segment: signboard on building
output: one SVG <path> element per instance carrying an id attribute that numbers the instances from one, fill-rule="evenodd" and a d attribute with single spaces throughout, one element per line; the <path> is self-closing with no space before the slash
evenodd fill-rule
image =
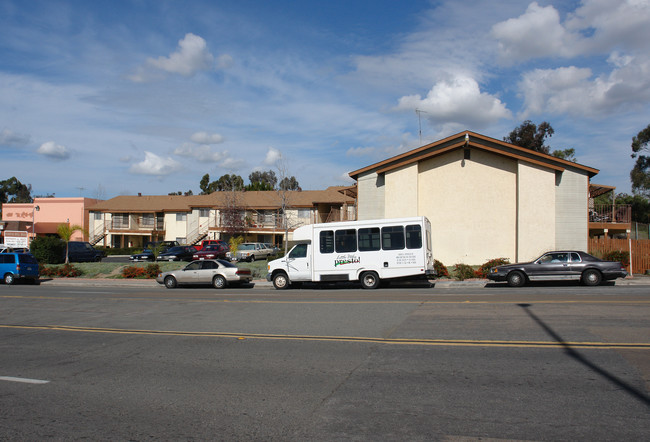
<path id="1" fill-rule="evenodd" d="M 28 232 L 24 231 L 4 231 L 4 243 L 8 246 L 12 248 L 28 248 L 29 245 Z"/>

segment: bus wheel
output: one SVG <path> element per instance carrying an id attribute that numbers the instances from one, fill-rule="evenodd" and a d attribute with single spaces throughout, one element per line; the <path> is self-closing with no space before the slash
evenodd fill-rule
<path id="1" fill-rule="evenodd" d="M 286 274 L 282 272 L 278 272 L 273 278 L 273 283 L 274 287 L 278 290 L 284 290 L 288 288 L 289 288 L 289 282 L 288 278 Z"/>
<path id="2" fill-rule="evenodd" d="M 362 288 L 367 289 L 376 289 L 380 284 L 380 280 L 376 272 L 365 272 L 361 274 L 360 283 L 361 281 Z"/>

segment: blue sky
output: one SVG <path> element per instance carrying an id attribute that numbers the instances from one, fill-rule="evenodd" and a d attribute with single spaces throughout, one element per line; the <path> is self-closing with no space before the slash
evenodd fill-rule
<path id="1" fill-rule="evenodd" d="M 321 189 L 331 185 L 352 184 L 346 173 L 466 129 L 501 139 L 525 119 L 550 122 L 556 133 L 548 142 L 552 149 L 575 148 L 578 162 L 601 170 L 593 182 L 617 186 L 619 192 L 630 192 L 631 138 L 650 123 L 650 0 L 518 1 L 363 1 L 193 1 L 66 1 L 0 0 L 0 152 L 4 179 L 14 176 L 33 187 L 33 195 L 80 196 L 109 198 L 123 194 L 159 194 L 191 190 L 198 194 L 200 177 L 209 172 L 212 181 L 227 173 L 237 173 L 246 180 L 251 171 L 275 169 L 279 157 L 304 189 Z M 422 144 L 418 131 L 417 108 L 421 110 Z"/>

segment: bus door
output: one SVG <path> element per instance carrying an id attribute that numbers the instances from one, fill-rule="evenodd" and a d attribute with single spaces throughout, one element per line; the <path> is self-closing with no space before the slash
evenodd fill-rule
<path id="1" fill-rule="evenodd" d="M 287 269 L 290 280 L 295 281 L 311 281 L 312 278 L 311 273 L 311 247 L 309 243 L 303 243 L 301 244 L 297 244 L 289 253 L 286 260 L 287 264 Z"/>

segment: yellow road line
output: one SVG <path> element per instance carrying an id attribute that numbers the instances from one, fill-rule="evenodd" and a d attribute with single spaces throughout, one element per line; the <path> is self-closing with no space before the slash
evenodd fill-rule
<path id="1" fill-rule="evenodd" d="M 399 345 L 440 346 L 502 347 L 533 348 L 559 348 L 604 349 L 627 349 L 650 350 L 650 343 L 581 342 L 531 341 L 480 340 L 409 339 L 396 339 L 365 337 L 267 334 L 214 332 L 203 332 L 160 330 L 128 329 L 84 327 L 51 325 L 18 325 L 0 324 L 0 328 L 13 329 L 56 331 L 142 335 L 180 336 L 247 339 L 289 340 L 310 341 L 350 342 Z"/>

